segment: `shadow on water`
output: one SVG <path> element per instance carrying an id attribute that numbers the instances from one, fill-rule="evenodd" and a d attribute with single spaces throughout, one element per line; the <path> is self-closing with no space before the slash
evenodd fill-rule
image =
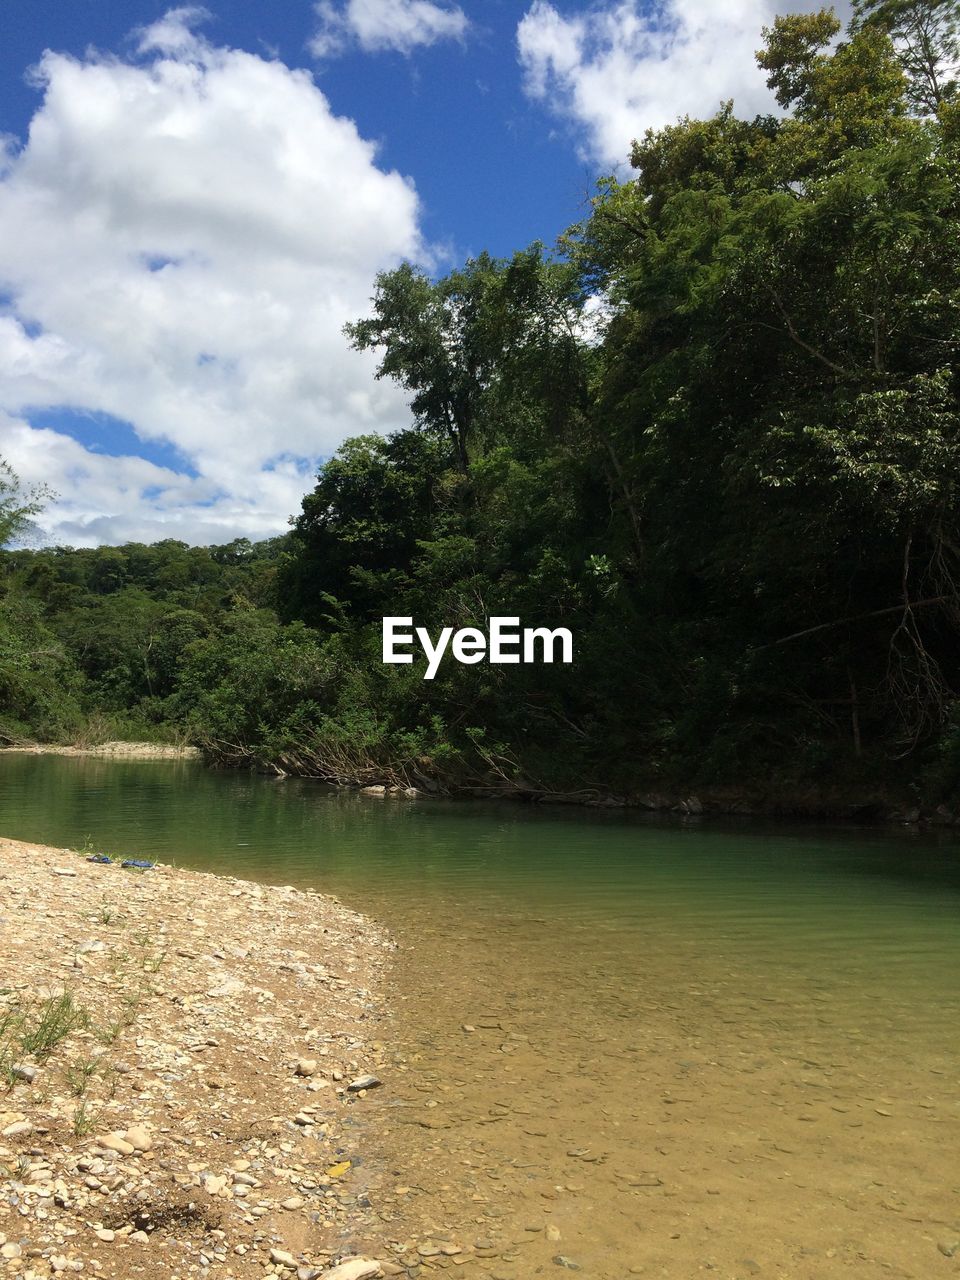
<path id="1" fill-rule="evenodd" d="M 446 801 L 399 802 L 340 792 L 315 783 L 207 771 L 189 762 L 114 761 L 13 754 L 0 759 L 0 828 L 10 835 L 78 848 L 88 836 L 104 848 L 273 880 L 319 880 L 340 895 L 434 893 L 461 896 L 480 890 L 519 904 L 543 902 L 572 913 L 599 908 L 615 917 L 634 914 L 649 895 L 766 899 L 769 904 L 835 896 L 855 906 L 859 893 L 871 901 L 887 887 L 919 901 L 935 890 L 953 897 L 960 891 L 960 843 L 952 832 L 824 826 L 785 826 L 756 821 L 674 819 L 628 813 Z"/>

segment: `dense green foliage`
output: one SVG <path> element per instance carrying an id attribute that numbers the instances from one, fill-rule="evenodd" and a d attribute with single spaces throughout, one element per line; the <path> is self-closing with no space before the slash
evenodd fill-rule
<path id="1" fill-rule="evenodd" d="M 237 618 L 270 620 L 277 560 L 283 539 L 252 545 L 242 539 L 223 547 L 193 548 L 172 539 L 150 546 L 137 544 L 91 549 L 11 550 L 0 555 L 0 740 L 16 742 L 25 739 L 91 741 L 119 738 L 177 740 L 197 729 L 182 688 L 189 655 L 206 640 L 239 626 Z"/>
<path id="2" fill-rule="evenodd" d="M 957 4 L 867 2 L 843 37 L 830 11 L 776 20 L 758 57 L 786 114 L 742 120 L 728 103 L 710 120 L 683 120 L 635 142 L 630 181 L 602 181 L 588 217 L 566 234 L 554 256 L 537 246 L 500 261 L 483 255 L 438 281 L 408 265 L 378 277 L 371 315 L 347 327 L 353 346 L 378 352 L 381 372 L 408 390 L 415 423 L 395 436 L 351 439 L 323 469 L 285 546 L 254 551 L 239 564 L 178 545 L 6 555 L 7 600 L 22 600 L 23 648 L 42 656 L 47 630 L 63 649 L 63 686 L 81 703 L 179 726 L 228 762 L 251 760 L 342 779 L 439 777 L 453 785 L 525 790 L 632 789 L 766 781 L 871 785 L 908 777 L 941 795 L 954 786 L 960 758 L 960 412 L 956 384 L 960 311 L 960 114 L 956 99 Z M 409 615 L 432 632 L 505 615 L 573 630 L 575 666 L 462 666 L 448 657 L 435 681 L 379 661 L 382 615 Z M 37 710 L 15 703 L 13 718 L 31 724 L 43 711 L 55 658 L 38 656 L 29 680 Z M 139 566 L 148 553 L 170 558 L 182 580 L 160 583 Z"/>

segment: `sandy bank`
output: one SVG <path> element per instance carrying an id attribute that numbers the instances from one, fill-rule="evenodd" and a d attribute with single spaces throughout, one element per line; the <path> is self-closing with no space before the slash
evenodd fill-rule
<path id="1" fill-rule="evenodd" d="M 0 748 L 0 753 L 45 754 L 80 757 L 121 758 L 149 760 L 174 759 L 197 759 L 200 753 L 195 747 L 164 744 L 115 741 L 89 747 L 72 745 L 35 744 Z"/>
<path id="2" fill-rule="evenodd" d="M 380 1275 L 383 1270 L 353 1262 L 343 1274 L 336 1265 L 348 1255 L 376 1256 L 383 1243 L 364 1191 L 367 1094 L 349 1086 L 366 1073 L 386 1075 L 376 1034 L 378 987 L 392 944 L 379 927 L 325 896 L 164 867 L 142 872 L 89 863 L 75 853 L 0 839 L 0 1273 L 25 1280 L 71 1273 L 150 1280 L 211 1273 L 221 1277 Z"/>

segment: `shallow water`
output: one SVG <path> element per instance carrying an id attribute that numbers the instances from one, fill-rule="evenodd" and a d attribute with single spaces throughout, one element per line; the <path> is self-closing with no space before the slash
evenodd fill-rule
<path id="1" fill-rule="evenodd" d="M 940 1249 L 960 1239 L 960 1097 L 956 1088 L 960 1030 L 960 858 L 953 834 L 656 821 L 619 814 L 369 798 L 298 782 L 208 773 L 191 764 L 12 755 L 0 758 L 0 834 L 78 848 L 87 836 L 106 849 L 272 881 L 317 886 L 385 922 L 399 940 L 390 1025 L 381 1034 L 398 1048 L 393 1078 L 369 1100 L 379 1142 L 368 1189 L 394 1237 L 414 1246 L 428 1237 L 479 1247 L 462 1269 L 469 1276 L 561 1275 L 562 1257 L 592 1276 L 931 1276 L 957 1270 Z"/>

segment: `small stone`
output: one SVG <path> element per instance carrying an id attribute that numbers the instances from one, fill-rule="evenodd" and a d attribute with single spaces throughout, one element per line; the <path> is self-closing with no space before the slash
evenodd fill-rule
<path id="1" fill-rule="evenodd" d="M 133 1242 L 144 1244 L 149 1243 L 149 1235 L 145 1232 L 141 1230 L 131 1232 L 129 1239 Z"/>
<path id="2" fill-rule="evenodd" d="M 216 1175 L 209 1173 L 203 1173 L 200 1180 L 202 1188 L 209 1194 L 216 1195 L 223 1191 L 226 1187 L 227 1179 L 225 1175 Z"/>
<path id="3" fill-rule="evenodd" d="M 140 1126 L 135 1126 L 126 1130 L 124 1137 L 126 1141 L 133 1146 L 136 1151 L 141 1152 L 146 1152 L 152 1149 L 154 1144 L 153 1139 L 146 1129 Z"/>
<path id="4" fill-rule="evenodd" d="M 546 1239 L 553 1243 L 559 1242 L 561 1238 L 560 1229 L 553 1224 L 548 1224 L 545 1230 Z"/>
<path id="5" fill-rule="evenodd" d="M 295 1270 L 297 1266 L 296 1260 L 292 1254 L 277 1248 L 271 1248 L 269 1252 L 270 1261 L 275 1264 Z"/>
<path id="6" fill-rule="evenodd" d="M 937 1247 L 940 1253 L 949 1258 L 953 1258 L 960 1248 L 960 1240 L 954 1240 L 946 1242 L 938 1242 Z"/>
<path id="7" fill-rule="evenodd" d="M 568 1257 L 558 1254 L 553 1257 L 553 1263 L 563 1268 L 576 1271 L 581 1269 L 581 1266 Z"/>
<path id="8" fill-rule="evenodd" d="M 22 1253 L 21 1246 L 15 1242 L 9 1242 L 0 1246 L 0 1257 L 9 1260 L 20 1258 Z"/>
<path id="9" fill-rule="evenodd" d="M 297 1076 L 308 1077 L 315 1075 L 318 1068 L 318 1062 L 314 1059 L 301 1059 L 296 1063 L 295 1073 Z"/>
<path id="10" fill-rule="evenodd" d="M 381 1086 L 382 1081 L 374 1075 L 368 1074 L 364 1074 L 354 1080 L 347 1085 L 348 1092 L 357 1092 L 364 1091 Z"/>
<path id="11" fill-rule="evenodd" d="M 125 1156 L 132 1155 L 135 1150 L 133 1144 L 127 1141 L 122 1132 L 115 1131 L 97 1139 L 97 1144 L 101 1147 L 118 1153 Z"/>
<path id="12" fill-rule="evenodd" d="M 297 1274 L 297 1280 L 318 1280 L 322 1275 L 322 1270 L 311 1266 L 298 1267 Z"/>
<path id="13" fill-rule="evenodd" d="M 33 1125 L 27 1121 L 13 1122 L 2 1131 L 2 1137 L 15 1137 L 28 1135 L 33 1132 Z"/>
<path id="14" fill-rule="evenodd" d="M 77 876 L 77 871 L 71 868 L 55 867 L 51 869 L 54 875 L 65 877 L 73 877 Z"/>
<path id="15" fill-rule="evenodd" d="M 28 1083 L 33 1083 L 38 1073 L 38 1069 L 31 1065 L 14 1064 L 11 1068 L 11 1073 L 14 1079 Z"/>
<path id="16" fill-rule="evenodd" d="M 115 1233 L 113 1230 L 104 1228 L 97 1228 L 95 1231 L 97 1238 L 104 1242 L 110 1243 L 114 1241 L 115 1237 Z"/>
<path id="17" fill-rule="evenodd" d="M 299 1196 L 292 1196 L 282 1201 L 282 1207 L 287 1210 L 293 1211 L 302 1208 L 305 1202 L 304 1198 Z"/>

